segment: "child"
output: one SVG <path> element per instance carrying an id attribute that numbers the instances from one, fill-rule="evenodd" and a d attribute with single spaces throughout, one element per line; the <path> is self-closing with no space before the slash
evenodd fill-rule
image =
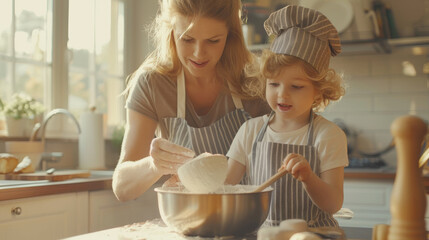
<path id="1" fill-rule="evenodd" d="M 259 185 L 273 175 L 281 168 L 286 168 L 289 173 L 273 184 L 271 207 L 266 223 L 277 226 L 282 220 L 294 218 L 305 219 L 310 227 L 339 226 L 333 215 L 341 208 L 343 200 L 343 187 L 344 167 L 348 165 L 346 136 L 342 130 L 333 123 L 313 112 L 320 110 L 327 106 L 331 100 L 339 100 L 344 93 L 344 89 L 341 85 L 341 78 L 329 66 L 330 55 L 335 56 L 341 51 L 340 42 L 336 29 L 326 17 L 317 11 L 298 6 L 288 6 L 271 14 L 264 24 L 267 33 L 277 35 L 269 50 L 265 51 L 262 57 L 262 74 L 265 80 L 262 87 L 266 100 L 272 109 L 271 114 L 249 120 L 242 125 L 235 138 L 227 155 L 229 159 L 228 174 L 225 184 L 236 184 L 243 180 L 244 184 Z"/>

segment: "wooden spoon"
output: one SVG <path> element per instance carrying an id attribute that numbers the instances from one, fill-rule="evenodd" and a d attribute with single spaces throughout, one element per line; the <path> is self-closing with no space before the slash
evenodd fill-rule
<path id="1" fill-rule="evenodd" d="M 275 174 L 253 191 L 254 192 L 260 192 L 262 191 L 276 181 L 281 177 L 287 173 L 289 172 L 284 168 L 285 169 L 283 169 Z"/>
<path id="2" fill-rule="evenodd" d="M 419 160 L 419 168 L 423 167 L 429 159 L 429 146 L 428 146 L 425 151 L 421 156 Z"/>

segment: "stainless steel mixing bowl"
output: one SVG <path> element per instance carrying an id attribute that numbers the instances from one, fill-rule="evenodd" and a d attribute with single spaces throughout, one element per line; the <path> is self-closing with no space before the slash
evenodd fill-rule
<path id="1" fill-rule="evenodd" d="M 158 205 L 161 217 L 166 224 L 185 235 L 192 236 L 212 237 L 219 236 L 243 236 L 258 230 L 267 217 L 270 206 L 272 187 L 261 192 L 255 193 L 246 192 L 242 193 L 196 194 L 198 193 L 189 193 L 181 191 L 177 188 L 155 188 L 158 199 Z"/>

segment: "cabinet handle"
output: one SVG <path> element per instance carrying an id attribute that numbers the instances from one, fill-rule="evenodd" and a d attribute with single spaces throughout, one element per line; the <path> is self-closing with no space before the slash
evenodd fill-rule
<path id="1" fill-rule="evenodd" d="M 21 207 L 16 207 L 12 209 L 11 212 L 12 215 L 20 215 L 22 211 Z"/>

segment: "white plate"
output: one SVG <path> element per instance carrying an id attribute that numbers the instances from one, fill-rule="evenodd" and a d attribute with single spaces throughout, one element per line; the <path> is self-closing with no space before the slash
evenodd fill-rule
<path id="1" fill-rule="evenodd" d="M 337 30 L 339 34 L 340 33 L 347 29 L 351 23 L 353 19 L 353 9 L 352 5 L 349 0 L 301 0 L 299 5 L 309 8 L 320 11 L 322 13 L 330 20 Z"/>

